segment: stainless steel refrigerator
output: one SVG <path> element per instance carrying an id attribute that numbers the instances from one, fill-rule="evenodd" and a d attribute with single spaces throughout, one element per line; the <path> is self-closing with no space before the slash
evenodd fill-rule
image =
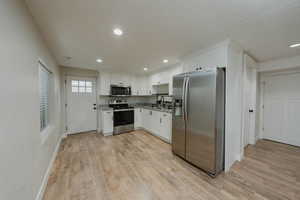
<path id="1" fill-rule="evenodd" d="M 225 68 L 217 68 L 212 69 L 200 70 L 195 72 L 180 74 L 173 77 L 173 96 L 174 106 L 172 126 L 172 151 L 177 155 L 196 166 L 202 169 L 214 177 L 224 169 L 224 152 L 225 106 Z"/>

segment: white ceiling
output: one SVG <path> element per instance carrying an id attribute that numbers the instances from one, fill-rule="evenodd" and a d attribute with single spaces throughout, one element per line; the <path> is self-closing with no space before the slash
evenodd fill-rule
<path id="1" fill-rule="evenodd" d="M 165 57 L 171 61 L 167 64 L 177 63 L 181 57 L 199 49 L 212 45 L 228 38 L 236 41 L 251 55 L 258 61 L 263 61 L 300 54 L 300 48 L 294 49 L 289 48 L 288 45 L 300 41 L 300 0 L 294 0 L 206 0 L 26 0 L 31 11 L 47 42 L 60 65 L 94 69 L 108 68 L 116 70 L 136 72 L 142 71 L 145 65 L 150 69 L 167 66 L 161 62 Z M 113 27 L 121 27 L 125 33 L 121 38 L 112 34 Z M 105 61 L 101 64 L 96 63 L 97 57 Z M 71 56 L 72 60 L 67 60 L 65 56 Z"/>

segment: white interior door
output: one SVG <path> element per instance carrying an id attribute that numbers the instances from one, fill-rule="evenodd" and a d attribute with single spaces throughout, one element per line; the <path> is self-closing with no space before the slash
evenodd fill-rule
<path id="1" fill-rule="evenodd" d="M 269 76 L 265 78 L 264 90 L 264 115 L 263 119 L 264 125 L 263 137 L 272 140 L 293 145 L 300 146 L 300 86 L 300 72 L 296 73 L 290 73 L 280 74 Z"/>
<path id="2" fill-rule="evenodd" d="M 254 144 L 255 142 L 255 134 L 256 118 L 255 114 L 256 110 L 256 99 L 257 77 L 257 72 L 255 64 L 248 64 L 247 66 L 246 64 L 244 71 L 243 102 L 243 141 L 244 147 L 248 145 L 249 144 Z"/>
<path id="3" fill-rule="evenodd" d="M 68 76 L 67 79 L 67 122 L 68 134 L 71 134 L 95 130 L 97 129 L 97 114 L 96 91 L 96 78 L 76 77 L 72 77 Z"/>

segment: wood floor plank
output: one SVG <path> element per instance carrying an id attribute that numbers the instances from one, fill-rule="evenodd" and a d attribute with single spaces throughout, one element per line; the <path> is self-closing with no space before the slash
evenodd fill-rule
<path id="1" fill-rule="evenodd" d="M 116 136 L 103 137 L 101 134 L 89 133 L 73 135 L 63 140 L 62 144 L 52 170 L 44 196 L 44 200 L 170 200 L 270 200 L 300 200 L 300 148 L 260 139 L 255 146 L 248 146 L 245 150 L 245 158 L 240 162 L 235 163 L 230 172 L 221 174 L 214 180 L 202 171 L 189 164 L 173 154 L 170 145 L 143 131 L 136 131 Z"/>

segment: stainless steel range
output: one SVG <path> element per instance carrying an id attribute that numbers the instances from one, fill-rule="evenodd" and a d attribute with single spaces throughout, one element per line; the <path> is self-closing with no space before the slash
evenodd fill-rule
<path id="1" fill-rule="evenodd" d="M 132 131 L 134 130 L 134 107 L 130 107 L 127 102 L 115 102 L 108 105 L 113 108 L 114 116 L 114 131 L 113 133 L 114 135 Z"/>

